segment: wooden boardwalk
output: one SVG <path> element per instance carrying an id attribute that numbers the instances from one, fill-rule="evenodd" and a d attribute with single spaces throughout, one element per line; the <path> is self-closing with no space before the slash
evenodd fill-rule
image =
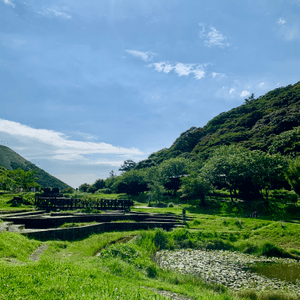
<path id="1" fill-rule="evenodd" d="M 47 211 L 60 209 L 61 210 L 70 210 L 83 209 L 87 208 L 101 210 L 130 210 L 130 207 L 134 205 L 132 200 L 122 199 L 82 199 L 76 198 L 54 197 L 37 197 L 35 200 L 35 206 L 40 209 L 47 210 Z"/>

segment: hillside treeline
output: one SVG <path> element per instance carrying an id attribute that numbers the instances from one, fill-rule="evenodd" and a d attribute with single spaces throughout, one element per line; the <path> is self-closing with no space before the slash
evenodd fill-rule
<path id="1" fill-rule="evenodd" d="M 152 154 L 145 160 L 138 163 L 136 168 L 141 168 L 150 167 L 158 164 L 167 159 L 178 157 L 188 157 L 192 159 L 207 159 L 214 150 L 223 145 L 235 145 L 242 146 L 251 150 L 261 150 L 265 152 L 276 153 L 293 157 L 299 155 L 300 149 L 300 81 L 298 83 L 284 87 L 278 88 L 269 92 L 265 95 L 255 99 L 253 94 L 245 100 L 244 104 L 227 112 L 224 112 L 215 117 L 202 128 L 193 127 L 183 133 L 178 137 L 170 148 L 161 150 Z"/>
<path id="2" fill-rule="evenodd" d="M 142 193 L 146 193 L 151 196 L 154 201 L 162 201 L 165 195 L 176 197 L 181 197 L 181 199 L 194 204 L 202 205 L 206 205 L 205 199 L 208 194 L 213 194 L 215 190 L 223 189 L 228 191 L 232 202 L 235 199 L 241 199 L 249 201 L 253 200 L 262 199 L 267 203 L 269 200 L 269 194 L 271 190 L 275 190 L 286 189 L 284 196 L 287 201 L 297 201 L 298 195 L 300 195 L 300 158 L 288 158 L 278 153 L 274 154 L 269 153 L 259 150 L 250 150 L 241 146 L 230 145 L 232 146 L 221 146 L 212 153 L 208 159 L 204 160 L 192 160 L 188 158 L 179 157 L 166 160 L 159 165 L 141 169 L 135 169 L 132 160 L 125 161 L 121 169 L 127 169 L 119 176 L 114 176 L 114 174 L 105 180 L 97 180 L 93 185 L 83 184 L 78 188 L 84 192 L 125 193 L 133 196 Z"/>
<path id="3" fill-rule="evenodd" d="M 300 193 L 299 189 L 300 173 L 299 169 L 300 133 L 300 81 L 299 83 L 276 89 L 256 99 L 253 94 L 245 100 L 244 104 L 227 112 L 221 113 L 210 121 L 202 128 L 193 127 L 180 135 L 170 148 L 161 150 L 150 155 L 147 159 L 137 163 L 128 159 L 120 169 L 123 173 L 119 177 L 112 174 L 107 180 L 99 180 L 91 186 L 84 184 L 79 189 L 92 192 L 99 190 L 105 192 L 126 193 L 130 195 L 136 195 L 145 191 L 159 202 L 165 194 L 177 196 L 187 200 L 197 199 L 200 204 L 205 205 L 205 195 L 219 189 L 225 189 L 229 194 L 232 201 L 236 198 L 247 200 L 253 200 L 261 198 L 268 202 L 270 190 L 285 189 L 287 194 L 291 193 L 291 197 L 295 199 Z M 287 192 L 291 189 L 296 193 Z"/>

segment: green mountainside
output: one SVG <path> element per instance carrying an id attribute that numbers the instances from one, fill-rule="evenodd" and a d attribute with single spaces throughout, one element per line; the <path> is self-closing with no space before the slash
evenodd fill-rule
<path id="1" fill-rule="evenodd" d="M 297 156 L 300 151 L 300 82 L 295 84 L 275 89 L 260 97 L 255 99 L 253 95 L 246 99 L 244 104 L 227 112 L 223 112 L 211 120 L 202 128 L 193 127 L 181 134 L 176 140 L 170 148 L 161 150 L 150 155 L 147 160 L 139 162 L 136 167 L 138 169 L 158 164 L 165 160 L 176 157 L 196 157 L 206 159 L 213 150 L 222 145 L 227 145 L 236 144 L 253 150 L 257 149 L 272 153 L 280 153 L 284 155 Z"/>
<path id="2" fill-rule="evenodd" d="M 51 175 L 46 172 L 24 158 L 9 148 L 5 146 L 0 145 L 0 166 L 2 166 L 8 170 L 15 170 L 19 168 L 23 169 L 25 171 L 30 171 L 37 170 L 36 177 L 38 177 L 37 183 L 46 188 L 48 184 L 49 187 L 56 187 L 61 190 L 69 187 L 68 185 Z"/>

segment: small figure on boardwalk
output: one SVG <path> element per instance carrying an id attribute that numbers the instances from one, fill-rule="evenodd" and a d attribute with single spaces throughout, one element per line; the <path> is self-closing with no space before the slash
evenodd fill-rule
<path id="1" fill-rule="evenodd" d="M 186 211 L 183 207 L 182 212 L 182 216 L 184 223 L 186 220 Z"/>
<path id="2" fill-rule="evenodd" d="M 253 218 L 257 218 L 258 217 L 257 212 L 258 211 L 254 211 L 251 216 Z"/>
<path id="3" fill-rule="evenodd" d="M 258 218 L 258 216 L 257 211 L 255 211 L 251 214 L 246 216 L 246 217 L 253 218 Z"/>

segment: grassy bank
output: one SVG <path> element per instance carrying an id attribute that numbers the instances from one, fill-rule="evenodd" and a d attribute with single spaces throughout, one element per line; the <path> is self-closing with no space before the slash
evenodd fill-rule
<path id="1" fill-rule="evenodd" d="M 84 239 L 71 242 L 65 241 L 50 241 L 43 243 L 39 241 L 31 240 L 16 233 L 4 232 L 0 234 L 0 299 L 168 299 L 157 290 L 174 292 L 193 299 L 218 300 L 242 299 L 283 300 L 292 300 L 296 299 L 289 295 L 258 294 L 254 291 L 242 292 L 238 295 L 231 292 L 222 286 L 204 283 L 198 277 L 179 274 L 174 271 L 166 271 L 159 268 L 156 264 L 154 259 L 156 250 L 165 249 L 192 248 L 197 249 L 224 249 L 257 255 L 300 258 L 300 224 L 287 222 L 292 220 L 297 214 L 291 214 L 288 210 L 281 214 L 276 214 L 276 209 L 268 214 L 262 210 L 259 214 L 259 218 L 249 218 L 245 216 L 253 211 L 253 207 L 246 208 L 243 203 L 234 204 L 220 201 L 212 201 L 206 208 L 198 208 L 185 204 L 174 203 L 173 207 L 157 208 L 136 208 L 132 210 L 182 215 L 182 209 L 186 208 L 188 220 L 185 228 L 167 232 L 160 230 L 137 231 L 131 232 L 113 232 L 94 235 Z M 30 256 L 39 246 L 44 244 L 48 246 L 38 262 L 31 261 Z M 8 208 L 14 195 L 1 195 L 2 208 Z M 64 224 L 65 228 L 78 224 Z M 135 202 L 141 206 L 146 204 L 141 202 Z M 128 241 L 135 236 L 135 240 Z"/>
<path id="2" fill-rule="evenodd" d="M 0 234 L 0 254 L 1 258 L 0 265 L 0 277 L 1 299 L 168 299 L 150 288 L 160 289 L 180 293 L 198 299 L 235 299 L 235 296 L 229 296 L 225 289 L 203 284 L 199 279 L 161 270 L 156 265 L 151 258 L 152 249 L 147 249 L 141 243 L 137 244 L 133 241 L 126 244 L 112 244 L 125 236 L 144 235 L 141 231 L 134 232 L 119 232 L 98 234 L 82 240 L 73 242 L 57 241 L 46 242 L 48 248 L 42 255 L 40 261 L 32 262 L 27 258 L 41 243 L 22 237 L 15 233 Z M 27 249 L 23 254 L 18 253 L 20 247 Z M 10 252 L 6 252 L 4 248 L 11 248 Z M 101 255 L 95 255 L 102 249 Z"/>
<path id="3" fill-rule="evenodd" d="M 102 233 L 80 240 L 72 242 L 62 241 L 49 241 L 45 243 L 48 247 L 38 262 L 29 261 L 29 256 L 40 246 L 41 242 L 25 238 L 16 233 L 4 232 L 0 235 L 0 281 L 1 299 L 142 299 L 168 299 L 158 293 L 157 290 L 164 290 L 178 293 L 194 299 L 217 299 L 226 300 L 242 298 L 248 293 L 240 293 L 240 297 L 232 293 L 222 286 L 208 284 L 193 276 L 179 274 L 173 271 L 166 271 L 159 268 L 153 259 L 155 251 L 161 249 L 194 248 L 221 249 L 228 248 L 258 255 L 270 255 L 285 256 L 287 249 L 281 249 L 269 243 L 264 242 L 260 244 L 245 240 L 249 248 L 243 247 L 240 240 L 230 241 L 230 236 L 217 237 L 211 233 L 188 229 L 179 229 L 169 232 L 158 230 Z M 272 298 L 265 295 L 258 296 L 252 294 L 247 299 L 296 299 L 286 295 L 279 298 Z M 125 237 L 129 237 L 124 244 L 118 243 Z M 129 241 L 133 236 L 138 236 L 133 240 Z"/>

